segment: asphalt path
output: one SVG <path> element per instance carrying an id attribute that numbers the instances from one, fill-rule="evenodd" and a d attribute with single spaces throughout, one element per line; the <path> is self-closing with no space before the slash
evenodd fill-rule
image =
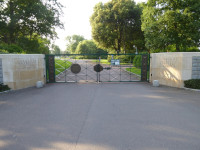
<path id="1" fill-rule="evenodd" d="M 98 74 L 98 73 L 94 71 L 94 66 L 98 63 L 93 62 L 90 60 L 69 60 L 73 63 L 78 64 L 81 66 L 81 70 L 80 73 L 76 74 L 72 73 L 70 68 L 64 71 L 56 77 L 56 81 L 59 82 L 95 82 L 99 81 L 106 82 L 115 82 L 126 81 L 124 82 L 131 81 L 140 81 L 140 77 L 130 72 L 127 72 L 126 69 L 131 67 L 130 65 L 126 65 L 114 66 L 109 65 L 101 64 L 104 69 L 103 70 L 103 71 Z M 111 69 L 105 69 L 109 67 Z"/>
<path id="2" fill-rule="evenodd" d="M 57 83 L 53 84 L 49 84 L 45 87 L 40 89 L 33 88 L 0 94 L 0 149 L 3 150 L 200 150 L 200 92 L 189 91 L 181 89 L 165 87 L 153 87 L 147 83 L 111 83 L 90 84 L 62 83 Z"/>

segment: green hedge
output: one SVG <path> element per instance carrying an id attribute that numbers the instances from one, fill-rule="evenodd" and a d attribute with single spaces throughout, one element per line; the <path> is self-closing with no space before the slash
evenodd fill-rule
<path id="1" fill-rule="evenodd" d="M 8 51 L 1 49 L 0 50 L 0 54 L 8 54 Z"/>
<path id="2" fill-rule="evenodd" d="M 192 79 L 184 81 L 185 87 L 187 88 L 200 89 L 200 79 Z"/>
<path id="3" fill-rule="evenodd" d="M 5 52 L 3 51 L 5 51 L 9 53 L 25 53 L 23 49 L 17 45 L 15 44 L 10 44 L 10 45 L 3 43 L 1 43 L 0 46 L 1 51 Z"/>
<path id="4" fill-rule="evenodd" d="M 136 55 L 134 59 L 133 60 L 133 65 L 137 68 L 141 68 L 141 62 L 142 56 L 140 55 Z"/>
<path id="5" fill-rule="evenodd" d="M 113 59 L 119 59 L 120 61 L 120 63 L 132 63 L 132 61 L 134 57 L 135 56 L 127 55 L 115 55 L 114 54 Z M 107 57 L 108 62 L 110 62 L 112 57 L 113 56 L 109 55 Z"/>
<path id="6" fill-rule="evenodd" d="M 6 91 L 11 89 L 8 87 L 8 86 L 1 83 L 0 84 L 0 92 Z"/>

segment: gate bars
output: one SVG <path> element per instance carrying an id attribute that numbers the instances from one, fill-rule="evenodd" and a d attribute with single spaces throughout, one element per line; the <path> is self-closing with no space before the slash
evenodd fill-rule
<path id="1" fill-rule="evenodd" d="M 45 60 L 46 58 L 46 79 L 47 83 L 64 82 L 141 82 L 139 81 L 145 82 L 149 82 L 150 54 L 100 54 L 102 55 L 96 54 L 58 54 L 56 55 L 46 55 Z M 138 66 L 134 66 L 133 63 L 135 56 L 139 57 L 137 61 L 139 61 Z"/>

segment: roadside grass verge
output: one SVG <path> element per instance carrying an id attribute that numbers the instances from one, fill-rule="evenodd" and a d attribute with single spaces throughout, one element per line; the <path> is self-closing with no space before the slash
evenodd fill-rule
<path id="1" fill-rule="evenodd" d="M 55 59 L 55 74 L 57 75 L 64 71 L 65 70 L 71 67 L 72 63 L 72 62 L 64 60 L 61 60 Z"/>

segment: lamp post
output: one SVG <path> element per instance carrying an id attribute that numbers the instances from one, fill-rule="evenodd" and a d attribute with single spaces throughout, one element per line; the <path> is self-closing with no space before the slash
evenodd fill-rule
<path id="1" fill-rule="evenodd" d="M 135 54 L 138 54 L 137 48 L 134 44 L 133 47 L 134 48 L 136 48 L 136 50 Z"/>

